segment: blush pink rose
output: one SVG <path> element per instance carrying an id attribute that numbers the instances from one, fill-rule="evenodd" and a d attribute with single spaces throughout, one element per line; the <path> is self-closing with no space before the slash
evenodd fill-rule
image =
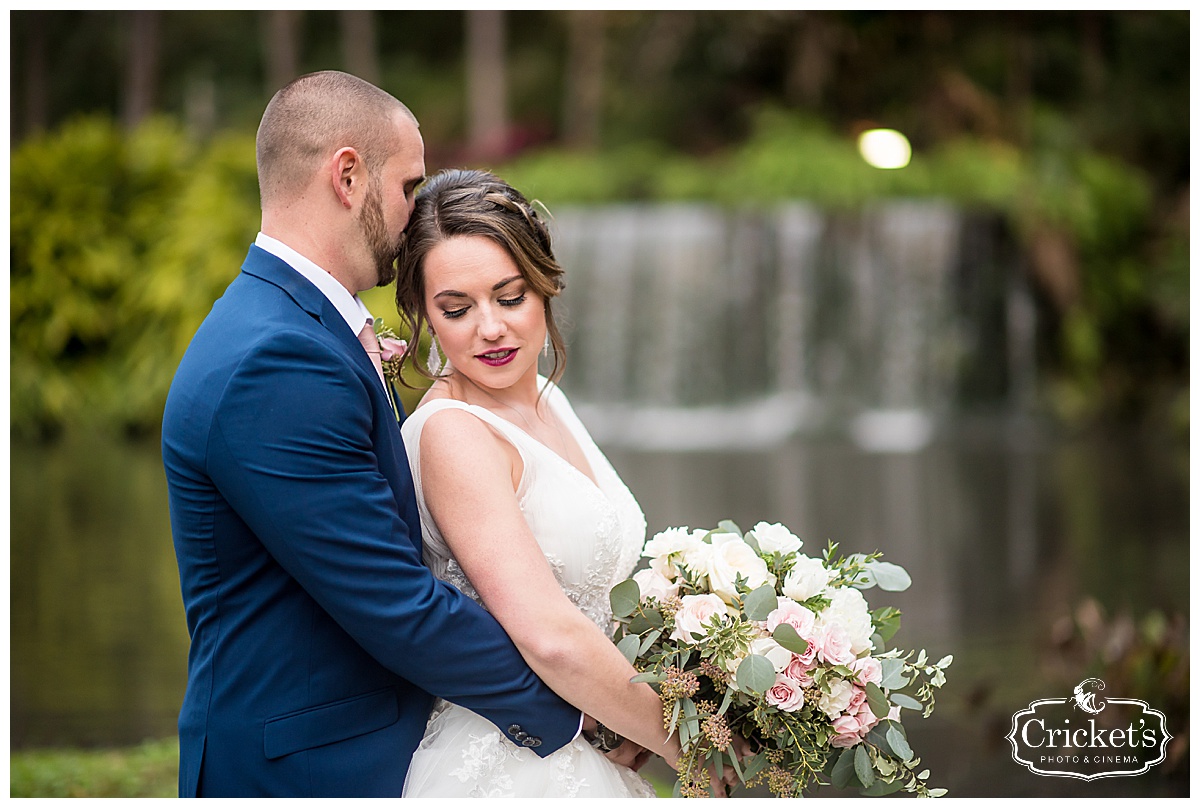
<path id="1" fill-rule="evenodd" d="M 804 697 L 802 686 L 796 681 L 780 673 L 777 677 L 775 685 L 765 693 L 767 703 L 787 712 L 793 712 L 801 708 L 804 704 Z"/>
<path id="2" fill-rule="evenodd" d="M 785 623 L 791 625 L 800 637 L 809 640 L 813 636 L 815 623 L 815 616 L 812 611 L 788 598 L 780 598 L 776 609 L 768 615 L 766 623 L 767 632 L 774 632 L 779 625 Z"/>
<path id="3" fill-rule="evenodd" d="M 861 725 L 857 717 L 850 715 L 844 715 L 835 720 L 832 724 L 834 735 L 830 742 L 833 747 L 840 748 L 849 748 L 861 742 Z"/>
<path id="4" fill-rule="evenodd" d="M 846 714 L 856 714 L 866 703 L 866 691 L 861 687 L 854 684 L 849 702 L 845 710 Z"/>
<path id="5" fill-rule="evenodd" d="M 868 683 L 874 683 L 878 685 L 882 680 L 882 672 L 881 665 L 878 660 L 868 656 L 856 659 L 850 663 L 848 667 L 856 674 L 855 679 L 856 683 L 864 686 Z"/>
<path id="6" fill-rule="evenodd" d="M 817 667 L 812 658 L 814 646 L 810 644 L 809 649 L 806 653 L 808 660 L 801 655 L 793 654 L 792 658 L 783 671 L 784 675 L 796 681 L 803 687 L 810 687 L 814 681 L 812 671 Z"/>
<path id="7" fill-rule="evenodd" d="M 859 731 L 860 737 L 864 737 L 875 725 L 879 723 L 880 718 L 874 715 L 868 704 L 865 703 L 860 706 L 855 714 L 856 719 L 859 721 L 860 729 Z"/>
<path id="8" fill-rule="evenodd" d="M 400 356 L 404 353 L 407 348 L 407 341 L 384 337 L 378 338 L 381 350 L 380 357 L 382 361 L 387 361 Z"/>
<path id="9" fill-rule="evenodd" d="M 692 637 L 693 633 L 705 635 L 708 630 L 704 627 L 710 623 L 714 615 L 718 615 L 725 619 L 728 615 L 726 604 L 717 595 L 711 594 L 689 595 L 682 598 L 680 608 L 675 616 L 675 627 L 671 637 L 688 644 L 694 644 L 698 642 Z"/>
<path id="10" fill-rule="evenodd" d="M 820 631 L 814 639 L 817 646 L 817 656 L 823 661 L 832 665 L 847 665 L 855 660 L 855 655 L 851 647 L 850 639 L 846 632 L 838 625 L 827 625 Z"/>

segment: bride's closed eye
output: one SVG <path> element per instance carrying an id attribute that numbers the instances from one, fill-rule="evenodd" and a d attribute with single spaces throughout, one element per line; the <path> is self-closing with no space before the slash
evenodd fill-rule
<path id="1" fill-rule="evenodd" d="M 514 307 L 519 305 L 525 301 L 527 296 L 523 291 L 521 294 L 510 298 L 503 298 L 498 301 L 502 306 Z"/>

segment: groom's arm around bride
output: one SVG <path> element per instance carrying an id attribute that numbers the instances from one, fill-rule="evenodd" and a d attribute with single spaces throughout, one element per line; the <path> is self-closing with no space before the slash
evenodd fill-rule
<path id="1" fill-rule="evenodd" d="M 173 532 L 191 641 L 186 692 L 179 719 L 181 796 L 398 796 L 435 695 L 473 709 L 543 756 L 572 740 L 581 716 L 536 679 L 494 618 L 422 566 L 420 526 L 406 454 L 388 395 L 357 335 L 371 323 L 356 293 L 391 280 L 392 261 L 424 170 L 423 147 L 415 119 L 397 100 L 365 82 L 333 72 L 303 77 L 277 93 L 259 126 L 258 159 L 263 211 L 262 233 L 237 276 L 198 331 L 179 367 L 164 413 L 163 446 Z"/>

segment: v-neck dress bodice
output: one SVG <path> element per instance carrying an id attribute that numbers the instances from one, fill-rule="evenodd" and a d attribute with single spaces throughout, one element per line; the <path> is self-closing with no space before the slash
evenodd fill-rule
<path id="1" fill-rule="evenodd" d="M 646 522 L 640 506 L 582 425 L 560 388 L 540 378 L 538 384 L 547 383 L 548 406 L 579 446 L 595 477 L 595 481 L 566 459 L 516 425 L 484 408 L 451 399 L 438 399 L 425 403 L 407 418 L 402 428 L 413 476 L 422 523 L 424 560 L 437 577 L 449 582 L 479 602 L 478 595 L 455 560 L 426 505 L 420 471 L 420 433 L 430 418 L 447 409 L 465 409 L 491 426 L 517 449 L 525 466 L 516 493 L 521 511 L 564 591 L 580 610 L 607 633 L 611 633 L 610 589 L 633 572 L 645 540 Z"/>
<path id="2" fill-rule="evenodd" d="M 564 594 L 608 636 L 613 628 L 609 591 L 633 572 L 645 540 L 646 521 L 640 506 L 574 413 L 562 391 L 540 376 L 549 407 L 583 452 L 595 480 L 521 428 L 485 408 L 450 399 L 433 399 L 414 410 L 402 427 L 422 522 L 424 559 L 435 575 L 484 605 L 433 520 L 425 500 L 420 466 L 422 429 L 431 418 L 448 409 L 466 410 L 487 423 L 519 452 L 524 468 L 515 493 L 521 510 Z M 404 796 L 597 797 L 655 796 L 652 787 L 637 774 L 608 760 L 580 737 L 544 759 L 514 744 L 491 723 L 465 708 L 439 701 L 410 765 Z M 487 530 L 487 514 L 480 514 L 479 530 Z"/>

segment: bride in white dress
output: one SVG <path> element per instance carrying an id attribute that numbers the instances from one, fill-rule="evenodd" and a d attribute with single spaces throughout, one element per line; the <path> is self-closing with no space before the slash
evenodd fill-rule
<path id="1" fill-rule="evenodd" d="M 513 743 L 496 726 L 463 707 L 439 701 L 409 768 L 404 796 L 655 796 L 652 788 L 636 771 L 652 751 L 674 766 L 679 741 L 665 733 L 660 698 L 648 685 L 629 683 L 636 672 L 611 642 L 610 588 L 631 574 L 644 541 L 646 524 L 641 508 L 578 419 L 555 382 L 538 374 L 538 354 L 553 354 L 552 380 L 561 374 L 563 346 L 548 303 L 563 287 L 546 227 L 522 195 L 487 172 L 453 170 L 433 176 L 419 194 L 400 259 L 396 304 L 417 335 L 427 326 L 436 337 L 429 364 L 436 381 L 402 427 L 422 518 L 425 560 L 436 574 L 478 601 L 496 617 L 539 678 L 593 721 L 629 740 L 607 756 L 592 745 L 585 730 L 568 745 L 543 758 Z"/>

